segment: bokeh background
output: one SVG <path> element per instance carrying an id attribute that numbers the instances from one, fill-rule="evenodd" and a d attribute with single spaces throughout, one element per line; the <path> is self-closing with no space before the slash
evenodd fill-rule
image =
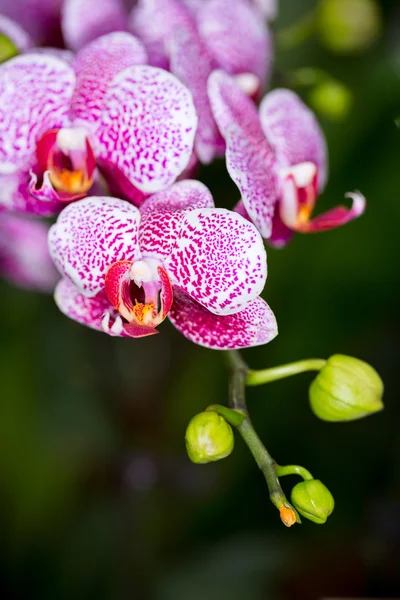
<path id="1" fill-rule="evenodd" d="M 299 67 L 320 68 L 346 85 L 353 95 L 352 109 L 344 119 L 321 119 L 330 150 L 330 183 L 317 208 L 325 209 L 339 202 L 345 191 L 360 189 L 369 200 L 366 215 L 341 229 L 321 235 L 298 235 L 285 250 L 268 250 L 269 277 L 264 294 L 276 314 L 281 333 L 270 345 L 246 351 L 244 356 L 254 369 L 308 357 L 325 357 L 341 351 L 374 364 L 386 383 L 384 412 L 359 422 L 344 424 L 321 423 L 309 410 L 307 393 L 312 374 L 248 390 L 248 404 L 258 431 L 275 458 L 282 464 L 301 463 L 330 488 L 336 499 L 336 509 L 324 527 L 308 522 L 286 530 L 268 498 L 265 482 L 239 437 L 232 457 L 217 464 L 193 466 L 185 454 L 184 431 L 190 418 L 211 403 L 224 403 L 227 397 L 227 378 L 223 354 L 193 346 L 165 322 L 158 337 L 136 341 L 116 339 L 88 330 L 60 315 L 51 297 L 20 291 L 4 282 L 0 283 L 0 597 L 13 599 L 180 600 L 312 600 L 324 597 L 400 597 L 400 508 L 399 365 L 400 131 L 396 125 L 400 116 L 400 4 L 395 0 L 380 2 L 382 21 L 379 38 L 371 47 L 355 55 L 334 53 L 315 37 L 289 49 L 287 27 L 299 22 L 317 2 L 280 0 L 280 17 L 273 26 L 281 45 L 277 52 L 273 85 L 286 85 Z M 202 170 L 200 178 L 210 186 L 218 204 L 231 208 L 239 197 L 221 162 Z M 287 477 L 282 481 L 288 495 L 296 480 Z M 298 90 L 308 101 L 310 91 L 306 86 Z"/>

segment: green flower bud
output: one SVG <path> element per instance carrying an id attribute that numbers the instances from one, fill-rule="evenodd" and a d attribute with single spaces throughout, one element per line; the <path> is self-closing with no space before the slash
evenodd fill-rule
<path id="1" fill-rule="evenodd" d="M 309 95 L 309 101 L 311 105 L 318 113 L 327 118 L 334 120 L 340 120 L 346 117 L 352 105 L 352 95 L 348 88 L 341 83 L 333 80 L 330 80 L 323 82 L 313 88 Z"/>
<path id="2" fill-rule="evenodd" d="M 373 44 L 379 36 L 382 28 L 382 21 L 380 9 L 377 0 L 322 0 L 319 7 L 317 18 L 318 29 L 321 40 L 328 49 L 336 53 L 344 54 L 361 52 Z"/>
<path id="3" fill-rule="evenodd" d="M 8 37 L 0 33 L 0 64 L 14 57 L 19 53 L 16 47 Z"/>
<path id="4" fill-rule="evenodd" d="M 321 481 L 313 479 L 299 482 L 292 490 L 291 497 L 292 504 L 301 515 L 317 524 L 321 524 L 325 523 L 327 519 L 333 511 L 334 507 L 334 499 L 331 493 Z"/>
<path id="5" fill-rule="evenodd" d="M 231 426 L 219 415 L 215 412 L 207 411 L 194 416 L 191 420 L 186 431 L 186 446 L 189 457 L 191 461 L 197 464 L 203 464 L 222 459 L 230 455 L 234 447 L 234 437 Z"/>
<path id="6" fill-rule="evenodd" d="M 358 359 L 343 355 L 335 355 L 330 357 L 310 386 L 309 395 L 311 407 L 316 416 L 325 421 L 349 421 L 358 419 L 383 409 L 383 403 L 382 399 L 384 388 L 382 380 L 374 369 L 366 363 Z"/>

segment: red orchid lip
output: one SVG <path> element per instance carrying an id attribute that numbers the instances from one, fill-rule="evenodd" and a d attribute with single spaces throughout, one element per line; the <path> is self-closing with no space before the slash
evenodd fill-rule
<path id="1" fill-rule="evenodd" d="M 156 273 L 151 273 L 146 260 L 132 262 L 134 261 L 123 261 L 115 262 L 108 270 L 105 277 L 105 290 L 108 299 L 113 306 L 126 321 L 123 325 L 125 332 L 132 337 L 140 337 L 156 333 L 156 327 L 165 319 L 171 308 L 173 301 L 173 289 L 168 275 L 163 267 L 157 266 Z"/>

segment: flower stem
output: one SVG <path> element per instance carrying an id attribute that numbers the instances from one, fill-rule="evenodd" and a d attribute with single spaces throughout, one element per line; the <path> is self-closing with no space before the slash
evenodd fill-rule
<path id="1" fill-rule="evenodd" d="M 256 432 L 251 422 L 247 409 L 245 394 L 245 386 L 249 371 L 247 366 L 237 351 L 231 351 L 227 353 L 228 355 L 228 361 L 231 373 L 230 378 L 230 405 L 233 410 L 241 412 L 246 417 L 241 424 L 236 427 L 238 431 L 247 445 L 261 471 L 265 477 L 268 488 L 271 501 L 280 512 L 281 518 L 285 525 L 289 526 L 293 525 L 296 521 L 300 523 L 300 518 L 297 512 L 287 500 L 280 484 L 276 469 L 276 464 Z"/>
<path id="2" fill-rule="evenodd" d="M 305 360 L 299 361 L 280 366 L 262 370 L 248 370 L 246 380 L 245 382 L 247 386 L 255 386 L 264 384 L 305 372 L 310 371 L 320 371 L 326 363 L 326 360 L 322 359 L 307 359 Z"/>
<path id="3" fill-rule="evenodd" d="M 298 475 L 302 477 L 305 481 L 314 479 L 309 471 L 303 467 L 298 465 L 292 465 L 282 466 L 276 465 L 276 472 L 279 477 L 290 475 Z"/>

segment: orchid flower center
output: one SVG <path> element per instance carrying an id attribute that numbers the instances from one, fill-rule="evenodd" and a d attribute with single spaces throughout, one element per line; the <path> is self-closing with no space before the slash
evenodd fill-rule
<path id="1" fill-rule="evenodd" d="M 157 259 L 145 258 L 137 261 L 119 261 L 115 263 L 108 269 L 105 280 L 105 288 L 108 299 L 124 320 L 123 328 L 127 334 L 133 337 L 138 337 L 155 333 L 154 329 L 165 319 L 172 306 L 173 292 L 168 274 Z"/>
<path id="2" fill-rule="evenodd" d="M 94 154 L 85 130 L 81 128 L 65 128 L 47 131 L 38 141 L 36 153 L 39 167 L 42 173 L 48 171 L 50 180 L 55 189 L 62 193 L 75 196 L 85 195 L 92 185 L 94 172 L 96 164 Z"/>
<path id="3" fill-rule="evenodd" d="M 286 168 L 282 168 L 279 173 L 282 189 L 282 194 L 279 206 L 280 216 L 284 224 L 291 229 L 301 231 L 309 221 L 315 205 L 318 189 L 318 167 L 313 163 L 309 162 L 305 162 Z"/>

